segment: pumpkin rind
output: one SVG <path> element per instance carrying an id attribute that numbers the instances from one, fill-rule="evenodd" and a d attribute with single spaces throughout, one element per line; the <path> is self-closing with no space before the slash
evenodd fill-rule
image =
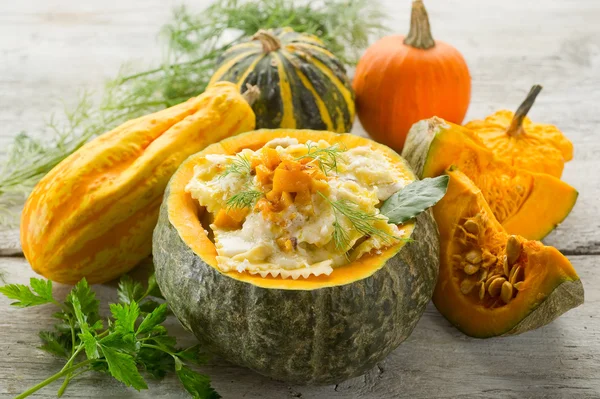
<path id="1" fill-rule="evenodd" d="M 442 174 L 446 168 L 455 165 L 479 186 L 496 217 L 510 234 L 516 234 L 532 240 L 540 240 L 548 234 L 568 216 L 576 201 L 578 192 L 568 184 L 550 175 L 518 169 L 498 159 L 489 149 L 484 146 L 474 133 L 463 127 L 447 122 L 440 118 L 436 117 L 416 123 L 411 129 L 402 154 L 420 178 L 436 176 Z"/>
<path id="2" fill-rule="evenodd" d="M 233 84 L 224 82 L 213 86 L 200 96 L 165 110 L 130 121 L 89 142 L 58 165 L 41 180 L 28 198 L 22 215 L 21 238 L 24 254 L 34 270 L 53 281 L 74 284 L 84 277 L 91 283 L 101 283 L 111 280 L 128 271 L 151 253 L 152 236 L 164 190 L 169 179 L 178 166 L 190 155 L 219 140 L 254 128 L 254 116 L 250 107 Z"/>
<path id="3" fill-rule="evenodd" d="M 485 270 L 485 276 L 501 276 L 502 262 L 500 257 L 504 252 L 510 236 L 495 219 L 480 190 L 460 170 L 452 170 L 448 172 L 450 179 L 447 195 L 434 208 L 434 214 L 439 227 L 441 248 L 440 253 L 440 274 L 433 297 L 434 304 L 446 318 L 467 335 L 482 338 L 503 335 L 512 335 L 522 333 L 546 325 L 567 311 L 583 303 L 583 287 L 579 278 L 567 258 L 554 248 L 544 246 L 539 242 L 530 241 L 514 236 L 510 237 L 519 243 L 521 255 L 517 255 L 523 279 L 515 297 L 506 304 L 490 306 L 494 299 L 487 297 L 486 302 L 477 297 L 477 291 L 465 293 L 461 291 L 463 281 L 479 278 L 465 274 L 453 258 L 467 249 L 456 240 L 462 235 L 457 235 L 460 224 L 472 217 L 473 212 L 481 216 L 482 224 L 479 230 L 488 238 L 481 243 L 481 234 L 479 244 L 499 258 Z"/>
<path id="4" fill-rule="evenodd" d="M 290 27 L 258 32 L 254 39 L 232 47 L 219 58 L 217 68 L 210 83 L 223 80 L 234 82 L 242 93 L 247 90 L 247 85 L 257 86 L 262 93 L 253 105 L 257 128 L 280 128 L 325 130 L 337 132 L 350 132 L 354 119 L 354 93 L 344 67 L 338 59 L 326 49 L 323 43 L 316 36 L 294 32 Z M 281 43 L 265 48 L 264 41 L 274 38 Z"/>
<path id="5" fill-rule="evenodd" d="M 207 259 L 214 256 L 214 245 L 195 243 L 194 229 L 199 229 L 198 212 L 190 209 L 194 204 L 185 193 L 175 192 L 184 186 L 178 179 L 184 180 L 194 157 L 189 158 L 174 175 L 166 191 L 158 223 L 154 233 L 154 246 L 153 250 L 157 281 L 172 309 L 183 325 L 194 333 L 204 347 L 229 361 L 276 379 L 298 384 L 324 384 L 337 383 L 366 372 L 409 336 L 423 312 L 433 290 L 438 270 L 438 233 L 431 214 L 428 210 L 415 219 L 411 242 L 394 247 L 364 261 L 373 271 L 370 275 L 342 283 L 331 283 L 330 276 L 296 281 L 219 272 Z M 366 139 L 348 135 L 336 135 L 326 132 L 276 130 L 255 132 L 229 139 L 208 148 L 200 154 L 214 151 L 232 153 L 241 147 L 256 148 L 256 143 L 279 137 L 294 137 L 330 140 L 334 142 L 361 143 L 385 148 Z M 334 270 L 331 276 L 344 272 L 344 267 Z M 396 155 L 392 155 L 397 162 L 404 162 Z"/>

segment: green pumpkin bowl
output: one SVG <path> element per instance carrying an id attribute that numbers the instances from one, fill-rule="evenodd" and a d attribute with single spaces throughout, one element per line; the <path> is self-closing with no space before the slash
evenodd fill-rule
<path id="1" fill-rule="evenodd" d="M 329 275 L 312 276 L 295 280 L 233 272 L 222 273 L 217 267 L 215 247 L 201 221 L 205 210 L 183 189 L 193 176 L 193 168 L 199 158 L 207 154 L 236 154 L 244 148 L 259 149 L 267 142 L 278 137 L 293 137 L 300 142 L 324 140 L 350 148 L 369 145 L 374 151 L 383 151 L 411 180 L 415 178 L 405 161 L 389 148 L 368 139 L 346 134 L 304 130 L 264 130 L 243 134 L 222 141 L 187 159 L 172 177 L 165 194 L 153 240 L 153 251 L 157 281 L 173 312 L 187 329 L 191 330 L 205 349 L 235 364 L 249 368 L 265 376 L 295 384 L 333 384 L 363 374 L 382 360 L 411 334 L 431 297 L 437 278 L 439 263 L 439 240 L 437 227 L 430 211 L 421 213 L 416 219 L 403 225 L 406 241 L 402 241 L 376 254 L 368 254 L 351 263 L 337 268 Z"/>

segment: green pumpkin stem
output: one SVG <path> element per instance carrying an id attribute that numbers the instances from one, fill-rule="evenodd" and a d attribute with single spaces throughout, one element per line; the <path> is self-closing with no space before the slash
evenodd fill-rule
<path id="1" fill-rule="evenodd" d="M 252 36 L 252 40 L 258 40 L 262 43 L 264 53 L 269 53 L 277 50 L 281 48 L 281 41 L 274 35 L 270 32 L 263 29 L 261 29 Z"/>
<path id="2" fill-rule="evenodd" d="M 521 104 L 516 111 L 514 115 L 510 125 L 506 132 L 510 136 L 515 137 L 525 132 L 522 126 L 524 119 L 534 103 L 536 98 L 542 89 L 542 85 L 534 85 L 531 89 L 524 101 Z"/>
<path id="3" fill-rule="evenodd" d="M 435 42 L 432 36 L 428 15 L 422 0 L 414 0 L 412 4 L 411 21 L 409 33 L 404 40 L 404 44 L 416 48 L 425 50 L 435 47 Z"/>

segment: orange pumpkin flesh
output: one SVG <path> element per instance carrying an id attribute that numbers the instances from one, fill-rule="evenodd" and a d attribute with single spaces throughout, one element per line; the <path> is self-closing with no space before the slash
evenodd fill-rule
<path id="1" fill-rule="evenodd" d="M 435 305 L 444 316 L 466 334 L 475 337 L 489 337 L 508 334 L 518 334 L 547 324 L 568 310 L 583 303 L 583 286 L 571 264 L 560 252 L 537 241 L 530 241 L 518 236 L 510 236 L 495 218 L 482 193 L 468 177 L 458 170 L 449 170 L 450 181 L 447 194 L 434 208 L 434 215 L 438 224 L 441 240 L 440 273 L 433 298 Z M 508 255 L 506 267 L 504 259 Z M 474 265 L 469 261 L 478 262 Z"/>
<path id="2" fill-rule="evenodd" d="M 516 167 L 530 171 L 549 174 L 558 178 L 561 177 L 565 162 L 570 161 L 573 157 L 573 145 L 554 125 L 534 123 L 526 116 L 542 86 L 534 85 L 527 97 L 515 113 L 507 110 L 500 110 L 482 120 L 475 120 L 468 123 L 464 126 L 474 132 L 488 148 L 492 150 L 500 159 Z"/>
<path id="3" fill-rule="evenodd" d="M 471 80 L 468 68 L 462 55 L 453 47 L 441 41 L 434 41 L 431 36 L 427 14 L 421 1 L 417 0 L 413 4 L 411 27 L 408 37 L 399 35 L 384 37 L 369 47 L 358 63 L 353 82 L 356 98 L 357 113 L 364 128 L 374 139 L 391 147 L 398 152 L 402 150 L 406 136 L 412 124 L 422 119 L 438 116 L 455 123 L 461 124 L 470 102 Z"/>
<path id="4" fill-rule="evenodd" d="M 554 229 L 570 212 L 576 201 L 578 193 L 573 187 L 550 175 L 518 169 L 500 160 L 469 130 L 436 117 L 414 124 L 408 137 L 403 154 L 420 178 L 439 176 L 447 168 L 454 164 L 473 181 L 482 193 L 497 219 L 510 234 L 517 234 L 529 239 L 537 240 L 541 239 Z"/>

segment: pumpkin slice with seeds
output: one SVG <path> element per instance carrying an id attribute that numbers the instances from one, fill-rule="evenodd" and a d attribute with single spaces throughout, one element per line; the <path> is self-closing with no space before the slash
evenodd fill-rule
<path id="1" fill-rule="evenodd" d="M 466 175 L 458 170 L 448 170 L 450 180 L 447 193 L 434 208 L 434 215 L 439 226 L 441 244 L 440 273 L 433 297 L 434 304 L 445 317 L 467 335 L 481 338 L 522 333 L 546 325 L 565 312 L 583 303 L 583 286 L 569 260 L 556 249 L 522 237 L 508 234 L 494 216 L 481 191 Z"/>
<path id="2" fill-rule="evenodd" d="M 573 158 L 573 145 L 556 126 L 547 124 L 534 123 L 526 116 L 533 104 L 535 99 L 542 89 L 541 85 L 534 85 L 524 101 L 514 113 L 508 110 L 500 110 L 482 120 L 473 120 L 464 126 L 474 132 L 488 148 L 492 150 L 499 158 L 516 167 L 534 172 L 547 173 L 560 179 L 565 163 Z"/>
<path id="3" fill-rule="evenodd" d="M 447 122 L 440 118 L 435 117 L 418 122 L 411 128 L 402 155 L 410 164 L 420 178 L 437 176 L 443 173 L 446 168 L 455 165 L 472 180 L 480 190 L 492 210 L 493 214 L 509 233 L 520 235 L 528 239 L 539 240 L 551 232 L 570 212 L 576 201 L 578 193 L 574 188 L 557 178 L 544 173 L 537 173 L 517 168 L 501 160 L 492 153 L 473 132 L 463 127 Z"/>

